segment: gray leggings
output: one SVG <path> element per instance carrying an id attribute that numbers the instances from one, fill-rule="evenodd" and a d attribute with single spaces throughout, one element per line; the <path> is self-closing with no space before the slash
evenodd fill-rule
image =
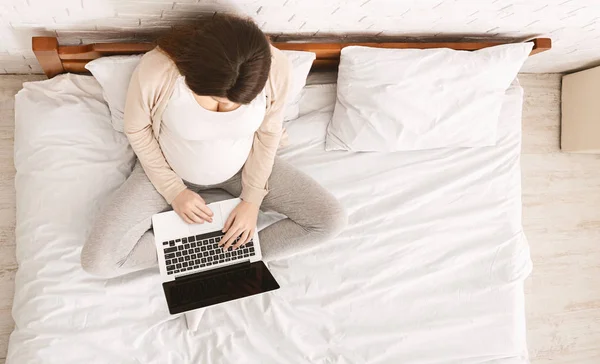
<path id="1" fill-rule="evenodd" d="M 157 213 L 170 210 L 170 206 L 152 185 L 138 162 L 130 176 L 109 200 L 97 217 L 89 237 L 82 250 L 81 260 L 84 270 L 92 274 L 107 277 L 112 277 L 155 266 L 157 260 L 154 236 L 151 227 L 151 216 Z M 268 183 L 269 191 L 262 203 L 261 209 L 273 210 L 288 217 L 260 231 L 259 236 L 264 261 L 288 256 L 292 254 L 315 246 L 337 235 L 345 226 L 347 218 L 339 202 L 327 191 L 310 177 L 277 157 Z M 207 191 L 211 189 L 221 189 L 236 197 L 241 194 L 241 172 L 221 184 L 209 186 L 187 185 L 196 192 Z"/>

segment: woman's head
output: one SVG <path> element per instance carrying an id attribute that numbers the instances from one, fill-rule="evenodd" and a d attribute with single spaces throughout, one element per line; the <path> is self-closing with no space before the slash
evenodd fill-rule
<path id="1" fill-rule="evenodd" d="M 248 104 L 261 92 L 266 83 L 271 63 L 271 53 L 268 39 L 253 21 L 229 15 L 218 15 L 202 17 L 196 23 L 175 29 L 158 40 L 159 47 L 165 51 L 174 62 L 185 79 L 188 86 L 196 95 L 211 96 L 229 100 L 234 103 Z"/>

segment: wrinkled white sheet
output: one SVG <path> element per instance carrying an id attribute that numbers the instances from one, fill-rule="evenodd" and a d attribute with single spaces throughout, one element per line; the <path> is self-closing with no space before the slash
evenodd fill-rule
<path id="1" fill-rule="evenodd" d="M 215 306 L 200 312 L 197 332 L 188 331 L 183 317 L 168 315 L 157 268 L 107 281 L 89 276 L 80 268 L 79 253 L 99 203 L 125 179 L 134 161 L 124 136 L 112 130 L 108 111 L 96 82 L 91 77 L 69 75 L 29 84 L 17 95 L 15 152 L 17 200 L 17 258 L 19 263 L 13 312 L 16 328 L 10 339 L 7 363 L 339 363 L 527 363 L 522 282 L 531 269 L 528 247 L 521 226 L 520 154 L 521 88 L 514 85 L 507 94 L 499 127 L 498 146 L 473 149 L 449 149 L 381 154 L 324 151 L 325 128 L 332 112 L 335 90 L 333 85 L 308 86 L 305 92 L 300 118 L 287 124 L 291 145 L 279 153 L 330 189 L 346 205 L 350 224 L 341 236 L 317 250 L 268 264 L 282 288 L 272 293 Z"/>

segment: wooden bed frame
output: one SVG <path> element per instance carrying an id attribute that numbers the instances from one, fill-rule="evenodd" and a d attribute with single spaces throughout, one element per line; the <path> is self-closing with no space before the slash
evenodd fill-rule
<path id="1" fill-rule="evenodd" d="M 87 62 L 103 56 L 136 54 L 145 53 L 156 46 L 152 43 L 100 43 L 72 46 L 59 46 L 57 37 L 32 37 L 32 48 L 45 74 L 50 78 L 65 72 L 78 73 L 89 73 L 84 67 Z M 504 41 L 469 41 L 467 42 L 373 42 L 362 43 L 358 42 L 338 43 L 326 43 L 294 42 L 272 43 L 276 47 L 283 50 L 312 51 L 316 53 L 316 59 L 313 64 L 313 70 L 335 70 L 339 64 L 340 52 L 343 47 L 354 45 L 385 48 L 407 49 L 450 48 L 450 49 L 471 51 L 508 43 Z M 551 49 L 551 38 L 536 38 L 529 41 L 534 43 L 531 55 Z"/>

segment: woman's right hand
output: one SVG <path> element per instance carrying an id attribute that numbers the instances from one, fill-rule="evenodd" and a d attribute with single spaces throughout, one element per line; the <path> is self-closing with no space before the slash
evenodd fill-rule
<path id="1" fill-rule="evenodd" d="M 186 222 L 190 224 L 196 223 L 201 224 L 205 221 L 212 222 L 213 213 L 200 195 L 188 189 L 187 188 L 175 197 L 171 204 L 176 213 Z"/>

